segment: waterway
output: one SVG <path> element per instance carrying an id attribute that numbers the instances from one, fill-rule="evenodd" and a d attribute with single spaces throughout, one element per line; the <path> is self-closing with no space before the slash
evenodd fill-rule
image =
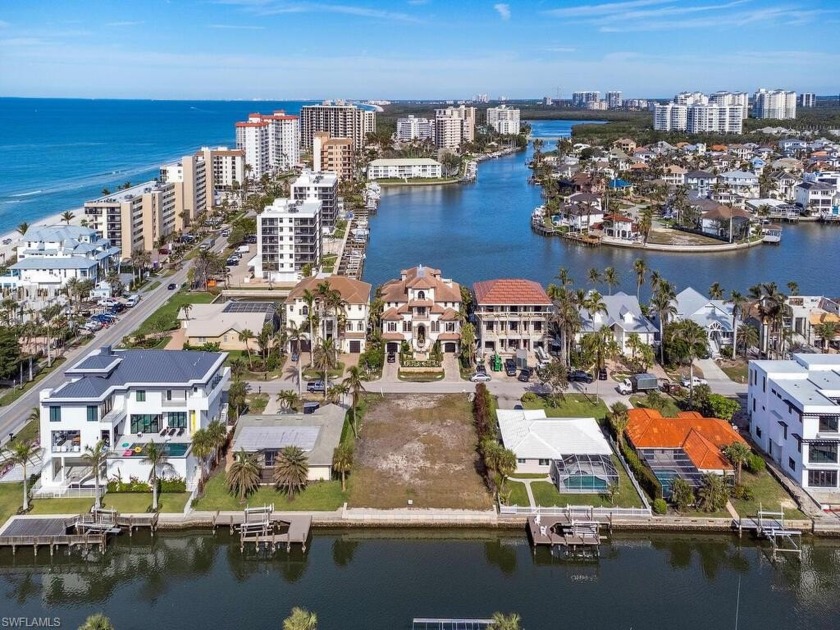
<path id="1" fill-rule="evenodd" d="M 588 269 L 612 266 L 619 271 L 623 291 L 636 293 L 633 262 L 639 257 L 682 290 L 690 285 L 703 292 L 716 281 L 727 291 L 743 291 L 760 282 L 776 282 L 784 292 L 789 281 L 797 282 L 802 294 L 834 295 L 838 292 L 830 271 L 840 267 L 840 226 L 825 226 L 811 223 L 784 227 L 782 243 L 777 246 L 764 245 L 743 251 L 706 254 L 681 254 L 645 252 L 609 247 L 591 248 L 536 234 L 530 229 L 530 214 L 541 202 L 541 188 L 527 183 L 530 172 L 526 165 L 533 150 L 480 163 L 476 183 L 464 185 L 384 188 L 378 213 L 371 220 L 371 235 L 363 277 L 375 286 L 398 275 L 400 269 L 422 264 L 441 269 L 444 276 L 469 285 L 479 280 L 501 277 L 525 277 L 547 285 L 562 267 L 568 268 L 579 286 L 587 286 Z M 573 121 L 533 121 L 533 136 L 545 139 L 545 151 L 554 147 L 553 139 L 569 136 Z"/>
<path id="2" fill-rule="evenodd" d="M 278 552 L 273 558 L 240 553 L 239 545 L 225 533 L 196 532 L 118 537 L 105 553 L 88 557 L 41 554 L 35 559 L 30 550 L 0 553 L 0 607 L 3 617 L 59 617 L 62 627 L 75 628 L 87 615 L 104 610 L 119 630 L 156 628 L 278 628 L 293 605 L 316 611 L 323 630 L 394 630 L 410 628 L 413 617 L 485 617 L 497 610 L 520 612 L 526 630 L 566 628 L 680 628 L 685 630 L 718 628 L 806 630 L 840 627 L 840 547 L 820 541 L 806 546 L 802 560 L 787 558 L 772 564 L 765 549 L 727 535 L 618 535 L 603 546 L 599 561 L 565 560 L 540 549 L 534 556 L 522 532 L 353 530 L 316 533 L 307 554 Z"/>

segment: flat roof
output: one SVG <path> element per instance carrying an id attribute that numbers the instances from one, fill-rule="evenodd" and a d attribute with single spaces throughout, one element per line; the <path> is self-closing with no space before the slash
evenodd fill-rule
<path id="1" fill-rule="evenodd" d="M 370 162 L 368 166 L 419 166 L 423 165 L 436 166 L 441 166 L 440 162 L 430 158 L 391 158 L 393 159 L 380 158 Z"/>

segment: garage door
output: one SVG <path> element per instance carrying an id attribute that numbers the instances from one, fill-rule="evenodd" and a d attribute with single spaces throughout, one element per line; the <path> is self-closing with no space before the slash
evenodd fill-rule
<path id="1" fill-rule="evenodd" d="M 357 340 L 351 340 L 349 344 L 349 349 L 350 353 L 360 353 L 361 351 L 361 341 Z"/>
<path id="2" fill-rule="evenodd" d="M 456 344 L 453 342 L 446 342 L 444 346 L 444 351 L 448 353 L 455 353 L 456 351 Z"/>

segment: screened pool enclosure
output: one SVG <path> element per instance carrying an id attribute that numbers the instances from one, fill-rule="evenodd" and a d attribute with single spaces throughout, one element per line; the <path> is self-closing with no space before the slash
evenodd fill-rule
<path id="1" fill-rule="evenodd" d="M 567 455 L 560 459 L 552 460 L 550 473 L 552 481 L 560 493 L 572 493 L 591 494 L 605 492 L 610 485 L 618 485 L 619 477 L 610 455 L 587 455 Z"/>

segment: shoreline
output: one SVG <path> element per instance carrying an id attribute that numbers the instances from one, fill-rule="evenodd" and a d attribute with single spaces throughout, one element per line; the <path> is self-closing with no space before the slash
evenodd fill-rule
<path id="1" fill-rule="evenodd" d="M 70 225 L 80 226 L 81 222 L 84 218 L 84 207 L 81 206 L 50 215 L 36 221 L 28 222 L 29 227 L 41 227 L 55 225 L 65 225 L 61 217 L 64 212 L 72 212 L 76 216 L 71 220 Z M 8 244 L 3 244 L 0 242 L 0 259 L 5 262 L 16 254 L 16 249 L 20 244 L 22 235 L 15 229 L 0 235 L 0 241 L 10 238 L 12 242 Z"/>

